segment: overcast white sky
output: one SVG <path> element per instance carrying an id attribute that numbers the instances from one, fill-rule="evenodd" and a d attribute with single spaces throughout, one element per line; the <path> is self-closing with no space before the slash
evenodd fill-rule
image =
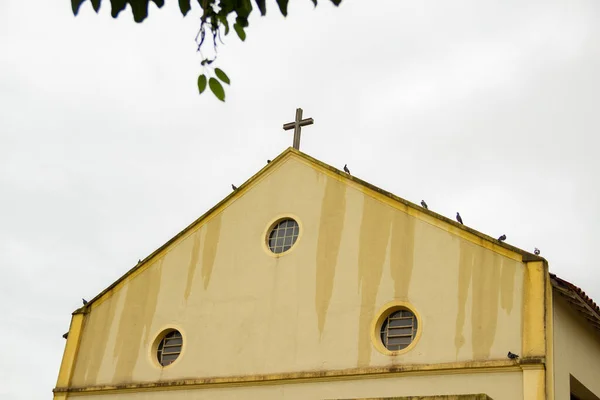
<path id="1" fill-rule="evenodd" d="M 221 48 L 218 63 L 233 80 L 223 104 L 209 93 L 198 97 L 196 84 L 200 68 L 194 42 L 199 16 L 197 8 L 183 20 L 174 1 L 161 11 L 151 5 L 149 20 L 135 25 L 128 9 L 116 21 L 109 17 L 109 1 L 96 16 L 87 1 L 77 18 L 72 15 L 69 1 L 0 0 L 0 308 L 1 322 L 0 397 L 4 399 L 48 399 L 55 384 L 72 310 L 80 306 L 81 297 L 91 298 L 229 193 L 231 183 L 240 184 L 292 143 L 292 134 L 281 129 L 300 105 L 316 124 L 304 129 L 301 150 L 340 169 L 346 162 L 354 175 L 416 203 L 424 198 L 432 210 L 452 218 L 459 210 L 466 224 L 491 236 L 508 235 L 508 243 L 530 251 L 539 246 L 554 273 L 577 284 L 598 301 L 600 297 L 600 269 L 595 256 L 600 234 L 600 112 L 600 3 L 593 0 L 496 1 L 460 0 L 419 1 L 345 0 L 338 9 L 325 0 L 315 9 L 309 0 L 292 0 L 288 19 L 283 18 L 271 0 L 267 18 L 253 17 L 245 44 L 231 34 Z"/>

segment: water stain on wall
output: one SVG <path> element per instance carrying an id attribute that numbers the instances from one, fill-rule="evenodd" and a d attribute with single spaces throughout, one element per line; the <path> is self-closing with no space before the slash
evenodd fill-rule
<path id="1" fill-rule="evenodd" d="M 80 386 L 97 384 L 98 374 L 101 367 L 106 347 L 109 337 L 110 329 L 113 325 L 114 315 L 119 294 L 115 294 L 100 306 L 95 308 L 90 314 L 86 315 L 82 335 L 82 340 L 78 357 L 76 359 L 75 374 L 74 372 L 73 383 Z"/>
<path id="2" fill-rule="evenodd" d="M 146 358 L 139 354 L 141 342 L 143 351 L 150 345 L 149 330 L 155 313 L 160 286 L 163 262 L 162 258 L 155 262 L 146 270 L 128 282 L 128 289 L 124 302 L 124 306 L 119 319 L 115 346 L 113 350 L 113 356 L 115 360 L 115 369 L 112 383 L 131 382 L 134 368 L 137 360 Z"/>
<path id="3" fill-rule="evenodd" d="M 187 302 L 187 300 L 191 292 L 191 290 L 194 279 L 196 268 L 199 260 L 201 243 L 201 233 L 202 229 L 198 229 L 193 235 L 193 245 L 191 253 L 190 261 L 188 267 L 188 272 L 186 282 L 186 286 L 184 294 L 184 298 Z"/>
<path id="4" fill-rule="evenodd" d="M 201 271 L 204 283 L 204 289 L 208 288 L 217 252 L 218 245 L 220 237 L 221 221 L 221 214 L 217 214 L 208 224 L 202 252 L 202 267 Z"/>
<path id="5" fill-rule="evenodd" d="M 390 266 L 391 276 L 394 282 L 395 295 L 395 299 L 408 300 L 408 293 L 413 269 L 414 247 L 415 218 L 404 213 L 400 212 L 396 212 L 393 217 L 391 231 Z"/>
<path id="6" fill-rule="evenodd" d="M 517 262 L 510 260 L 502 260 L 501 283 L 501 308 L 505 311 L 510 315 L 513 307 L 514 292 L 515 280 L 517 269 Z"/>
<path id="7" fill-rule="evenodd" d="M 464 325 L 466 317 L 466 307 L 472 275 L 473 267 L 480 265 L 482 257 L 482 248 L 464 240 L 460 240 L 460 246 L 458 280 L 458 310 L 455 331 L 455 345 L 457 357 L 460 350 L 465 343 L 465 339 L 463 333 Z"/>
<path id="8" fill-rule="evenodd" d="M 318 320 L 318 326 L 320 335 L 322 335 L 332 294 L 337 262 L 343 230 L 346 210 L 346 185 L 338 181 L 328 178 L 321 206 L 321 213 L 316 256 L 316 281 L 315 304 Z"/>
<path id="9" fill-rule="evenodd" d="M 471 321 L 473 352 L 473 358 L 479 360 L 489 358 L 491 348 L 494 342 L 497 329 L 498 311 L 500 292 L 501 256 L 489 250 L 483 250 L 483 259 L 481 264 L 474 266 L 472 277 L 472 316 Z"/>
<path id="10" fill-rule="evenodd" d="M 390 233 L 391 223 L 394 210 L 370 197 L 365 196 L 359 238 L 358 271 L 358 282 L 361 295 L 361 306 L 359 319 L 358 357 L 357 366 L 362 367 L 369 366 L 372 348 L 370 337 L 370 326 L 374 315 L 376 301 L 383 270 Z"/>

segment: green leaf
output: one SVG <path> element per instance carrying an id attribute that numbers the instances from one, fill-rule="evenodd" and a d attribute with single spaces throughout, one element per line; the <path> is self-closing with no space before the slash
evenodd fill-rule
<path id="1" fill-rule="evenodd" d="M 125 9 L 127 5 L 127 1 L 125 0 L 111 0 L 111 14 L 113 18 L 117 18 L 118 14 L 123 10 Z"/>
<path id="2" fill-rule="evenodd" d="M 312 0 L 314 4 L 315 8 L 317 5 L 317 0 Z"/>
<path id="3" fill-rule="evenodd" d="M 246 34 L 243 27 L 237 23 L 235 23 L 233 27 L 239 38 L 243 41 L 245 41 L 246 37 Z"/>
<path id="4" fill-rule="evenodd" d="M 86 0 L 71 0 L 72 10 L 74 15 L 76 16 L 78 14 L 81 4 Z"/>
<path id="5" fill-rule="evenodd" d="M 92 5 L 95 12 L 98 13 L 100 8 L 100 4 L 101 0 L 91 0 Z"/>
<path id="6" fill-rule="evenodd" d="M 230 80 L 223 70 L 222 72 L 221 68 L 215 68 L 215 73 L 218 78 L 222 81 L 227 84 L 230 84 Z"/>
<path id="7" fill-rule="evenodd" d="M 219 15 L 218 18 L 219 20 L 225 28 L 224 36 L 225 34 L 226 36 L 229 32 L 229 30 L 230 30 L 228 21 L 227 16 L 221 15 Z"/>
<path id="8" fill-rule="evenodd" d="M 205 74 L 201 74 L 198 78 L 198 84 L 199 94 L 203 93 L 206 88 L 207 84 L 207 79 Z"/>
<path id="9" fill-rule="evenodd" d="M 277 0 L 277 3 L 279 7 L 282 14 L 282 15 L 287 16 L 287 12 L 288 0 Z M 331 0 L 333 1 L 335 0 Z"/>
<path id="10" fill-rule="evenodd" d="M 209 82 L 209 86 L 211 90 L 218 99 L 224 102 L 225 100 L 225 94 L 224 89 L 220 82 L 216 79 L 214 78 L 210 78 Z"/>
<path id="11" fill-rule="evenodd" d="M 255 0 L 256 3 L 262 16 L 266 15 L 266 7 L 265 0 Z M 315 1 L 316 3 L 316 0 L 312 0 Z"/>
<path id="12" fill-rule="evenodd" d="M 128 0 L 131 6 L 135 22 L 140 23 L 147 17 L 148 13 L 148 0 Z"/>
<path id="13" fill-rule="evenodd" d="M 339 6 L 339 4 L 340 4 L 342 0 L 331 0 L 332 2 L 335 6 Z"/>
<path id="14" fill-rule="evenodd" d="M 190 0 L 179 0 L 179 7 L 181 12 L 183 16 L 187 16 L 186 15 L 190 10 L 191 9 Z"/>

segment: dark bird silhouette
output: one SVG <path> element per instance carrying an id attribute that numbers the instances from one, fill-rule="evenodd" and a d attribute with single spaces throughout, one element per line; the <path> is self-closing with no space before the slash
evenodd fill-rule
<path id="1" fill-rule="evenodd" d="M 424 200 L 421 200 L 421 206 L 426 209 L 428 209 L 428 206 Z"/>
<path id="2" fill-rule="evenodd" d="M 88 301 L 82 298 L 83 305 L 87 305 L 88 303 Z"/>
<path id="3" fill-rule="evenodd" d="M 513 353 L 509 351 L 507 355 L 508 358 L 514 360 L 519 358 L 519 355 Z"/>
<path id="4" fill-rule="evenodd" d="M 272 161 L 268 159 L 267 161 L 267 165 L 268 164 Z"/>
<path id="5" fill-rule="evenodd" d="M 142 262 L 140 258 L 138 261 L 138 265 L 139 264 Z"/>
<path id="6" fill-rule="evenodd" d="M 458 211 L 456 214 L 456 219 L 460 224 L 464 224 L 462 219 Z"/>
<path id="7" fill-rule="evenodd" d="M 345 164 L 343 169 L 344 169 L 345 172 L 349 174 L 350 174 L 350 170 L 348 169 L 347 164 Z"/>
<path id="8" fill-rule="evenodd" d="M 540 250 L 536 247 L 534 250 L 534 254 L 536 255 L 540 255 Z"/>
<path id="9" fill-rule="evenodd" d="M 507 238 L 505 234 L 501 235 L 498 239 L 498 241 L 502 242 L 506 240 L 506 238 Z"/>
<path id="10" fill-rule="evenodd" d="M 69 338 L 68 337 L 68 334 L 69 332 L 66 333 L 61 336 L 65 339 Z"/>
<path id="11" fill-rule="evenodd" d="M 234 191 L 238 189 L 235 185 L 232 184 L 231 186 Z"/>

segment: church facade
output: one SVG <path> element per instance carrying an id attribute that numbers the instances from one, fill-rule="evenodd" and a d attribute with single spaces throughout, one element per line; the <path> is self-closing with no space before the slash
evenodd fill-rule
<path id="1" fill-rule="evenodd" d="M 404 399 L 561 399 L 593 400 L 600 398 L 600 308 L 574 285 L 550 274 L 545 259 L 504 243 L 395 196 L 290 148 L 205 214 L 73 314 L 53 399 L 106 400 L 259 399 L 263 400 Z"/>

